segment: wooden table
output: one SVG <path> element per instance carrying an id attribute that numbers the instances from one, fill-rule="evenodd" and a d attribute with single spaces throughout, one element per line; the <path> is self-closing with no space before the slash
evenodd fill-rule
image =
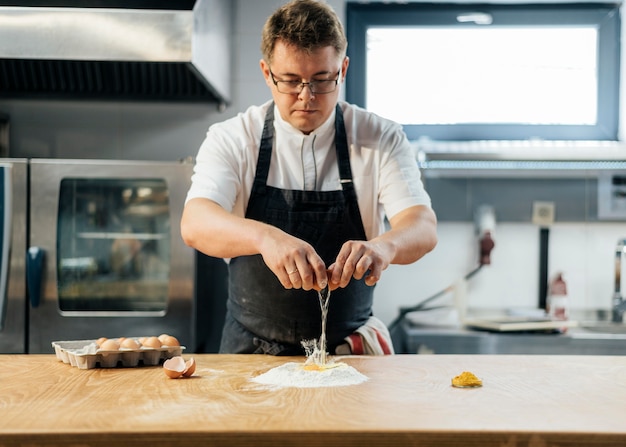
<path id="1" fill-rule="evenodd" d="M 547 356 L 401 355 L 381 357 L 351 357 L 344 360 L 369 378 L 364 384 L 342 387 L 310 388 L 272 388 L 249 381 L 255 376 L 286 362 L 305 359 L 251 355 L 206 355 L 194 355 L 198 367 L 193 378 L 185 379 L 167 379 L 160 366 L 148 367 L 80 370 L 58 361 L 51 355 L 0 355 L 0 446 L 61 446 L 257 446 L 305 445 L 318 446 L 478 446 L 482 447 L 621 446 L 626 445 L 626 357 L 608 356 Z M 484 387 L 476 389 L 457 389 L 450 386 L 451 378 L 466 370 L 471 371 L 484 380 Z"/>

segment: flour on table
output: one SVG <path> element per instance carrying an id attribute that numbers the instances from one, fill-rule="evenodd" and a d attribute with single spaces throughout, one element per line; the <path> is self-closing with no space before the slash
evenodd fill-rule
<path id="1" fill-rule="evenodd" d="M 307 388 L 326 387 L 346 386 L 359 384 L 368 380 L 367 377 L 359 372 L 354 368 L 344 363 L 338 363 L 333 365 L 327 369 L 319 370 L 308 370 L 304 369 L 304 363 L 289 362 L 270 370 L 265 373 L 251 379 L 254 382 L 262 384 L 283 387 Z"/>

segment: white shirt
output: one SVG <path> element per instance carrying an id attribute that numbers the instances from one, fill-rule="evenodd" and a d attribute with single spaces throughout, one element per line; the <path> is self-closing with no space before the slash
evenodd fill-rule
<path id="1" fill-rule="evenodd" d="M 417 205 L 431 206 L 431 200 L 424 188 L 413 151 L 400 125 L 346 102 L 339 102 L 343 111 L 349 149 L 352 174 L 366 236 L 370 239 L 383 233 L 385 229 L 385 214 L 389 219 L 404 209 Z M 273 101 L 259 106 L 253 106 L 235 117 L 211 126 L 198 152 L 187 200 L 194 198 L 208 198 L 234 214 L 244 217 L 253 183 L 266 111 Z M 283 189 L 332 191 L 341 189 L 334 142 L 335 132 L 335 113 L 319 128 L 307 136 L 281 118 L 279 111 L 275 109 L 273 150 L 267 185 Z"/>

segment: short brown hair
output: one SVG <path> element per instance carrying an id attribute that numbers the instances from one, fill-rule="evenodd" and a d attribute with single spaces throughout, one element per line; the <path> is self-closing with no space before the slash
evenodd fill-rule
<path id="1" fill-rule="evenodd" d="M 268 19 L 265 24 L 262 32 L 261 51 L 264 59 L 270 64 L 272 58 L 276 41 L 281 40 L 288 45 L 292 45 L 306 52 L 310 52 L 328 46 L 333 46 L 339 56 L 346 56 L 347 42 L 343 27 L 334 10 L 322 0 L 292 0 L 275 11 Z"/>

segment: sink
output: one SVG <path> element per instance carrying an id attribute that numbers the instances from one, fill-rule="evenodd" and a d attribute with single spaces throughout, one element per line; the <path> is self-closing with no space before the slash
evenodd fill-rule
<path id="1" fill-rule="evenodd" d="M 610 320 L 611 312 L 604 309 L 598 309 L 594 310 L 580 311 L 574 313 L 573 318 L 579 322 L 579 328 L 593 333 L 606 334 L 608 335 L 613 334 L 626 334 L 626 324 L 613 322 Z"/>
<path id="2" fill-rule="evenodd" d="M 622 334 L 626 335 L 626 325 L 621 323 L 615 323 L 604 321 L 590 321 L 579 323 L 579 328 L 595 333 L 610 334 Z"/>

